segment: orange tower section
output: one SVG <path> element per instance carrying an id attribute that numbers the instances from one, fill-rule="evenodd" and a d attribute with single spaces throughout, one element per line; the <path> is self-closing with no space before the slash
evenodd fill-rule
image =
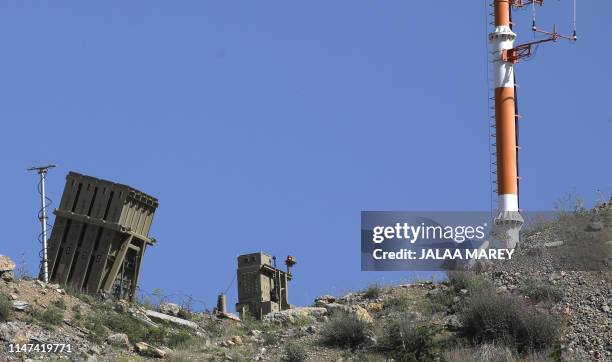
<path id="1" fill-rule="evenodd" d="M 514 46 L 516 35 L 512 30 L 510 13 L 512 9 L 510 0 L 494 0 L 494 12 L 495 28 L 493 32 L 489 34 L 489 40 L 492 46 L 493 56 L 493 70 L 496 142 L 498 198 L 498 212 L 494 222 L 494 236 L 504 243 L 505 247 L 514 248 L 518 242 L 518 236 L 523 220 L 519 212 L 518 199 L 518 183 L 516 109 L 514 75 L 514 63 L 505 56 Z"/>

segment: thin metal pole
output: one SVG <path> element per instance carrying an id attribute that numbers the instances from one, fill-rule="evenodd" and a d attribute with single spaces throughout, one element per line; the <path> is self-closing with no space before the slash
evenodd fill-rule
<path id="1" fill-rule="evenodd" d="M 47 243 L 47 217 L 46 210 L 47 206 L 46 201 L 46 191 L 45 186 L 46 174 L 49 169 L 56 167 L 55 165 L 46 165 L 48 166 L 36 167 L 32 167 L 27 170 L 30 171 L 37 171 L 40 177 L 40 190 L 41 200 L 41 208 L 39 218 L 41 222 L 42 233 L 41 234 L 41 241 L 43 245 L 42 255 L 41 274 L 44 282 L 49 283 Z"/>
<path id="2" fill-rule="evenodd" d="M 46 193 L 45 189 L 46 169 L 39 170 L 41 186 L 41 217 L 40 217 L 42 228 L 43 255 L 43 280 L 45 283 L 49 283 L 48 272 L 48 266 L 47 243 L 47 226 L 46 203 Z"/>

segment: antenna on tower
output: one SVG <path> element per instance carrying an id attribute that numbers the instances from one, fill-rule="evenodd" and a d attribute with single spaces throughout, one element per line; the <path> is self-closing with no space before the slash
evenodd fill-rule
<path id="1" fill-rule="evenodd" d="M 47 245 L 47 225 L 48 227 L 46 211 L 48 206 L 47 201 L 51 202 L 51 200 L 46 197 L 45 185 L 46 175 L 49 169 L 57 167 L 51 164 L 46 166 L 34 167 L 29 168 L 28 171 L 36 171 L 39 175 L 40 178 L 38 186 L 38 190 L 41 197 L 41 209 L 39 210 L 38 217 L 41 223 L 41 228 L 42 230 L 39 239 L 42 245 L 41 256 L 40 254 L 41 259 L 39 275 L 39 280 L 41 277 L 45 284 L 49 282 L 48 264 Z"/>
<path id="2" fill-rule="evenodd" d="M 532 10 L 532 25 L 531 29 L 535 36 L 537 34 L 542 34 L 546 36 L 545 38 L 518 45 L 511 49 L 505 50 L 502 56 L 504 61 L 508 62 L 517 63 L 522 59 L 528 58 L 532 56 L 532 47 L 537 46 L 542 43 L 551 42 L 555 42 L 559 39 L 564 39 L 573 42 L 577 41 L 576 16 L 576 0 L 572 0 L 572 35 L 564 35 L 557 32 L 556 25 L 553 25 L 552 31 L 547 31 L 540 28 L 536 25 L 536 5 L 542 6 L 544 2 L 543 0 L 510 0 L 510 6 L 520 9 L 525 7 L 531 4 Z"/>

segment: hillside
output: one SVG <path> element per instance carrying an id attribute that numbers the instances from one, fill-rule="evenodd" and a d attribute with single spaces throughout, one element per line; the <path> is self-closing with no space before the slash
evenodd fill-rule
<path id="1" fill-rule="evenodd" d="M 123 361 L 161 359 L 172 361 L 281 361 L 468 361 L 597 361 L 612 360 L 612 275 L 609 268 L 610 233 L 612 204 L 605 204 L 593 210 L 583 210 L 563 220 L 539 225 L 525 234 L 525 241 L 517 250 L 517 257 L 507 264 L 478 264 L 478 272 L 453 272 L 445 282 L 423 281 L 408 285 L 376 286 L 342 296 L 325 296 L 314 298 L 313 305 L 270 314 L 263 321 L 241 320 L 230 314 L 193 313 L 176 305 L 147 306 L 118 301 L 98 299 L 88 295 L 67 292 L 58 286 L 31 280 L 15 280 L 10 272 L 10 262 L 0 263 L 0 339 L 3 343 L 0 360 L 15 361 L 27 359 L 44 360 L 67 357 L 72 360 Z M 597 236 L 588 242 L 607 268 L 597 271 L 561 271 L 556 261 L 580 248 L 581 237 L 558 239 L 569 230 L 578 235 L 584 231 Z M 70 344 L 71 352 L 9 352 L 9 343 L 39 345 L 55 343 Z"/>

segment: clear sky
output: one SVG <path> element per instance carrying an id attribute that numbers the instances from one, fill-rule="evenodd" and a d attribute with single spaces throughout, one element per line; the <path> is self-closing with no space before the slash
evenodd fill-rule
<path id="1" fill-rule="evenodd" d="M 490 198 L 487 107 L 485 1 L 148 1 L 50 2 L 5 1 L 0 4 L 0 113 L 2 128 L 0 139 L 2 222 L 0 252 L 18 259 L 22 252 L 33 274 L 37 264 L 37 175 L 25 171 L 28 166 L 55 163 L 60 166 L 49 173 L 48 192 L 57 205 L 67 173 L 71 170 L 131 185 L 161 199 L 151 233 L 159 241 L 145 256 L 141 282 L 143 289 L 161 288 L 168 294 L 182 291 L 213 307 L 217 293 L 227 288 L 235 272 L 237 254 L 262 250 L 282 258 L 293 253 L 298 261 L 289 294 L 292 303 L 307 304 L 317 295 L 361 288 L 373 281 L 394 282 L 412 277 L 407 273 L 360 273 L 359 244 L 360 210 L 488 210 Z M 608 24 L 612 1 L 578 1 L 578 44 L 563 42 L 541 46 L 534 60 L 517 65 L 521 122 L 521 207 L 528 210 L 549 209 L 557 199 L 576 189 L 590 204 L 612 192 L 610 87 L 611 29 Z M 562 31 L 570 31 L 571 1 L 561 0 L 538 9 L 539 26 L 550 27 L 554 20 Z M 530 10 L 515 15 L 520 41 L 532 40 Z M 235 284 L 230 289 L 228 304 L 235 303 Z"/>

